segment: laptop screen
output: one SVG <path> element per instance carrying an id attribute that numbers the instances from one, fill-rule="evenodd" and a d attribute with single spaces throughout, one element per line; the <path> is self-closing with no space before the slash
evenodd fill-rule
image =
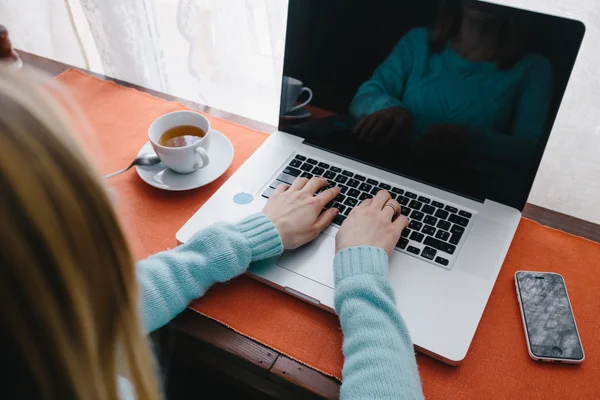
<path id="1" fill-rule="evenodd" d="M 585 28 L 580 22 L 472 0 L 289 0 L 279 130 L 304 137 L 306 143 L 480 201 L 489 199 L 523 210 L 582 40 Z"/>

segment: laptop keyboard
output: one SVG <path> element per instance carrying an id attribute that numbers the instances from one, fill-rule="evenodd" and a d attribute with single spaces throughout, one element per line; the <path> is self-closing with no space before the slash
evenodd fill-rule
<path id="1" fill-rule="evenodd" d="M 338 186 L 341 190 L 340 194 L 324 208 L 336 207 L 340 212 L 332 223 L 341 225 L 354 207 L 358 206 L 364 200 L 372 197 L 380 190 L 387 190 L 393 198 L 401 204 L 401 214 L 406 216 L 410 221 L 408 227 L 404 229 L 396 247 L 403 252 L 410 254 L 439 266 L 447 268 L 472 218 L 472 213 L 430 198 L 424 195 L 374 179 L 298 154 L 283 170 L 261 195 L 267 199 L 281 183 L 291 185 L 297 177 L 311 178 L 317 176 L 325 178 L 329 183 L 328 187 Z M 323 187 L 319 192 L 328 189 Z"/>

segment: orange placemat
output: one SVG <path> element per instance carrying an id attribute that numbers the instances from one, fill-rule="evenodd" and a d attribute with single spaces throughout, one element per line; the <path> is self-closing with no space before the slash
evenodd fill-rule
<path id="1" fill-rule="evenodd" d="M 592 398 L 600 392 L 600 315 L 600 245 L 589 241 L 541 226 L 529 220 L 522 220 L 467 357 L 460 367 L 450 367 L 420 354 L 418 360 L 425 394 L 429 399 L 518 398 L 548 398 L 551 393 L 554 398 Z M 191 308 L 230 327 L 235 330 L 297 360 L 332 376 L 340 378 L 343 359 L 341 348 L 342 337 L 337 317 L 246 277 L 240 277 L 230 282 L 213 287 L 203 298 L 193 303 Z M 264 134 L 209 116 L 214 127 L 232 139 L 236 154 L 233 164 L 224 176 L 212 184 L 197 190 L 180 193 L 162 191 L 146 185 L 133 171 L 113 179 L 108 184 L 118 192 L 118 204 L 137 258 L 175 246 L 175 233 L 183 224 L 265 139 Z M 106 157 L 102 173 L 109 172 L 127 164 L 147 139 L 146 132 L 148 126 L 156 117 L 167 112 L 186 108 L 180 104 L 169 102 L 70 70 L 55 78 L 68 89 L 94 127 L 96 145 Z M 581 366 L 535 363 L 528 356 L 513 281 L 513 273 L 519 269 L 560 272 L 566 280 L 586 354 L 586 359 Z"/>

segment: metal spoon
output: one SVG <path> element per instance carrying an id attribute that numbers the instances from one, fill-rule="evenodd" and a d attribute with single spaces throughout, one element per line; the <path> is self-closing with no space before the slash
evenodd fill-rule
<path id="1" fill-rule="evenodd" d="M 125 172 L 134 166 L 150 166 L 155 165 L 161 162 L 160 158 L 153 154 L 145 154 L 147 155 L 142 155 L 133 160 L 131 164 L 126 168 L 109 174 L 104 176 L 103 179 L 108 179 L 115 176 Z"/>

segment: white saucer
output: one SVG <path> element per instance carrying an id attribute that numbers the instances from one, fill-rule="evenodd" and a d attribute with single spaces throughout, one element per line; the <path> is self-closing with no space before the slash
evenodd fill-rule
<path id="1" fill-rule="evenodd" d="M 303 107 L 302 107 L 298 109 L 287 113 L 282 116 L 282 119 L 287 120 L 293 120 L 309 118 L 312 115 L 310 111 Z"/>
<path id="2" fill-rule="evenodd" d="M 167 168 L 162 162 L 154 166 L 148 167 L 144 167 L 136 166 L 137 172 L 141 179 L 150 185 L 160 189 L 175 191 L 181 191 L 194 189 L 209 184 L 218 178 L 228 169 L 232 162 L 234 155 L 233 145 L 227 137 L 215 130 L 211 130 L 212 137 L 209 152 L 210 162 L 208 166 L 189 174 L 179 174 L 174 172 Z M 138 153 L 138 156 L 145 154 L 155 154 L 150 142 L 148 140 Z"/>

